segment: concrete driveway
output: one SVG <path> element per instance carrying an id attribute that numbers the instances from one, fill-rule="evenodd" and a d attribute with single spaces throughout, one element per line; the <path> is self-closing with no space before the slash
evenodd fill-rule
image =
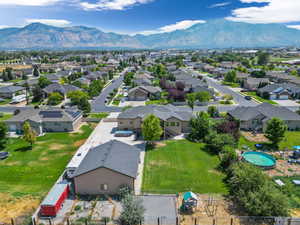
<path id="1" fill-rule="evenodd" d="M 176 206 L 176 196 L 174 195 L 143 195 L 145 196 L 140 196 L 138 197 L 142 199 L 145 210 L 145 220 L 144 224 L 157 224 L 158 222 L 158 217 L 161 225 L 172 225 L 176 224 L 177 211 Z"/>
<path id="2" fill-rule="evenodd" d="M 300 103 L 299 105 L 296 101 L 290 100 L 272 100 L 277 103 L 281 106 L 288 107 L 296 107 L 296 106 L 300 107 Z"/>

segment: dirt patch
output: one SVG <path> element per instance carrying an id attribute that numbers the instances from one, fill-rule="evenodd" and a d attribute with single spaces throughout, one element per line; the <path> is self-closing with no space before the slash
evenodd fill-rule
<path id="1" fill-rule="evenodd" d="M 79 147 L 85 143 L 86 141 L 86 139 L 84 139 L 82 140 L 76 141 L 73 145 L 73 146 L 78 147 Z"/>
<path id="2" fill-rule="evenodd" d="M 162 142 L 159 142 L 155 143 L 155 145 L 156 148 L 165 147 L 166 145 L 166 143 Z"/>
<path id="3" fill-rule="evenodd" d="M 232 224 L 237 225 L 242 225 L 240 224 L 249 225 L 253 225 L 253 222 L 241 221 L 241 216 L 246 216 L 241 210 L 237 208 L 233 202 L 224 198 L 220 196 L 212 196 L 204 194 L 198 195 L 198 204 L 196 208 L 195 208 L 193 212 L 187 213 L 180 212 L 179 217 L 182 225 L 201 224 L 211 224 L 226 225 L 231 224 L 232 219 Z M 182 194 L 180 194 L 177 200 L 178 207 L 181 207 L 182 203 Z"/>
<path id="4" fill-rule="evenodd" d="M 42 161 L 46 161 L 50 159 L 47 157 L 43 157 L 39 159 Z"/>
<path id="5" fill-rule="evenodd" d="M 169 166 L 169 163 L 165 161 L 153 161 L 149 162 L 149 165 L 154 167 L 161 166 Z"/>
<path id="6" fill-rule="evenodd" d="M 0 196 L 0 213 L 1 217 L 0 222 L 6 223 L 10 223 L 12 217 L 13 218 L 17 219 L 24 216 L 29 215 L 38 207 L 40 201 L 37 199 L 29 196 L 20 198 L 15 198 L 8 194 L 5 194 L 1 193 Z"/>
<path id="7" fill-rule="evenodd" d="M 248 140 L 252 142 L 253 142 L 261 143 L 268 142 L 268 140 L 264 135 L 263 133 L 254 134 L 250 132 L 241 132 L 244 137 Z"/>
<path id="8" fill-rule="evenodd" d="M 16 162 L 11 162 L 5 164 L 9 166 L 15 166 L 23 164 L 22 163 L 18 161 L 14 161 Z"/>
<path id="9" fill-rule="evenodd" d="M 66 147 L 64 144 L 60 144 L 54 143 L 56 144 L 51 144 L 49 147 L 50 150 L 60 150 Z"/>

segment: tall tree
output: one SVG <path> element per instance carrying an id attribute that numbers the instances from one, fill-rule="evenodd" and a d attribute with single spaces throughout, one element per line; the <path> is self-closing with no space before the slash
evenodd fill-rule
<path id="1" fill-rule="evenodd" d="M 47 86 L 51 84 L 51 82 L 47 77 L 43 76 L 41 76 L 38 80 L 38 84 L 41 88 L 45 88 Z"/>
<path id="2" fill-rule="evenodd" d="M 187 98 L 186 98 L 188 106 L 192 109 L 193 112 L 194 109 L 196 98 L 194 93 L 189 93 L 191 94 L 187 94 Z"/>
<path id="3" fill-rule="evenodd" d="M 33 68 L 33 76 L 35 77 L 39 77 L 40 75 L 40 73 L 37 65 L 36 64 Z"/>
<path id="4" fill-rule="evenodd" d="M 28 142 L 31 146 L 31 149 L 36 140 L 36 134 L 35 132 L 31 127 L 29 123 L 30 122 L 25 122 L 23 126 L 23 133 L 24 131 L 23 139 Z"/>
<path id="5" fill-rule="evenodd" d="M 207 110 L 207 113 L 211 116 L 209 117 L 215 118 L 213 117 L 218 117 L 219 116 L 219 112 L 217 107 L 215 106 L 209 106 Z"/>
<path id="6" fill-rule="evenodd" d="M 147 116 L 143 122 L 142 127 L 142 134 L 144 138 L 144 140 L 150 142 L 148 143 L 152 143 L 154 141 L 158 141 L 162 135 L 163 134 L 163 130 L 160 124 L 160 119 L 155 116 L 156 115 L 151 114 Z"/>
<path id="7" fill-rule="evenodd" d="M 258 65 L 263 65 L 261 66 L 266 65 L 269 63 L 270 57 L 269 53 L 260 51 L 257 55 L 258 57 L 257 61 Z"/>
<path id="8" fill-rule="evenodd" d="M 286 131 L 287 131 L 287 126 L 285 123 L 285 122 L 278 118 L 273 118 L 267 122 L 267 128 L 266 126 L 265 136 L 271 141 L 274 146 L 274 147 L 278 148 L 278 144 L 284 139 Z"/>
<path id="9" fill-rule="evenodd" d="M 194 141 L 202 141 L 209 132 L 210 128 L 210 123 L 208 114 L 205 112 L 199 112 L 201 113 L 197 113 L 196 117 L 191 119 L 190 121 L 191 131 L 189 135 L 189 138 Z"/>
<path id="10" fill-rule="evenodd" d="M 142 224 L 144 220 L 144 216 L 145 210 L 143 206 L 142 201 L 140 198 L 138 198 L 135 196 L 128 194 L 123 198 L 121 203 L 122 205 L 123 210 L 121 213 L 119 220 L 120 220 L 120 224 L 127 225 L 137 225 Z"/>
<path id="11" fill-rule="evenodd" d="M 7 128 L 6 124 L 4 122 L 0 122 L 0 147 L 2 148 L 4 145 L 6 140 L 7 134 L 8 129 Z"/>

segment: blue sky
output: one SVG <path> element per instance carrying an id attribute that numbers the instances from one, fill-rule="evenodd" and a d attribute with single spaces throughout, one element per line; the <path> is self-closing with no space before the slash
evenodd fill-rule
<path id="1" fill-rule="evenodd" d="M 105 31 L 109 31 L 132 34 L 141 32 L 147 34 L 163 32 L 169 32 L 178 29 L 185 29 L 197 23 L 204 23 L 208 20 L 218 18 L 223 18 L 234 21 L 238 21 L 250 23 L 281 23 L 294 28 L 300 29 L 300 0 L 0 0 L 0 27 L 15 26 L 23 26 L 32 22 L 39 22 L 59 26 L 63 26 L 84 25 L 98 28 Z"/>

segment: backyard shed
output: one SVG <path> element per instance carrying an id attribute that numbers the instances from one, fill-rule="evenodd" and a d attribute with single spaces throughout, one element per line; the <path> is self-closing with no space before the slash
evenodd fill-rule
<path id="1" fill-rule="evenodd" d="M 63 182 L 55 184 L 48 194 L 47 196 L 42 203 L 40 212 L 41 216 L 48 216 L 55 217 L 60 209 L 61 209 L 62 205 L 68 196 L 69 190 L 69 186 L 67 182 Z"/>

